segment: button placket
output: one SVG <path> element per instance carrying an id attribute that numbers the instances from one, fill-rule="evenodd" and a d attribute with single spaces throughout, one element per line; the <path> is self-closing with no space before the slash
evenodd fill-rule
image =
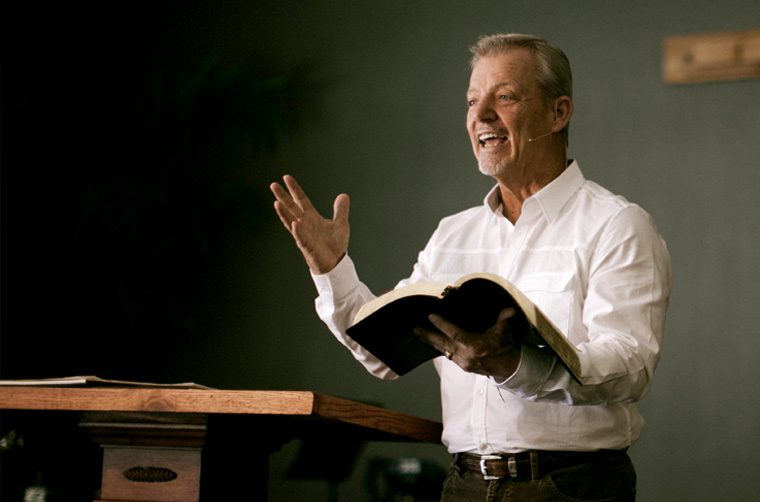
<path id="1" fill-rule="evenodd" d="M 472 424 L 475 435 L 475 439 L 479 449 L 483 451 L 489 447 L 488 443 L 487 426 L 486 421 L 488 401 L 488 381 L 487 377 L 478 376 L 474 387 Z"/>

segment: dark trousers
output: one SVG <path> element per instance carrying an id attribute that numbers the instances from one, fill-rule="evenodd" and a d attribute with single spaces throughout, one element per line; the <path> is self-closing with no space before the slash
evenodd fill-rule
<path id="1" fill-rule="evenodd" d="M 532 502 L 603 501 L 630 502 L 635 500 L 636 476 L 634 467 L 627 453 L 611 457 L 597 459 L 545 472 L 532 468 L 529 475 L 518 478 L 505 477 L 497 480 L 484 480 L 481 473 L 460 467 L 455 460 L 445 481 L 442 495 L 441 502 L 492 502 L 523 501 Z"/>

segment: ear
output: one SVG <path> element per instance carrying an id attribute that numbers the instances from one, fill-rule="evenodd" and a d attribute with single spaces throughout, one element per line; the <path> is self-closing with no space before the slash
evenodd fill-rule
<path id="1" fill-rule="evenodd" d="M 573 112 L 573 104 L 572 99 L 568 96 L 560 96 L 554 100 L 554 117 L 552 129 L 555 131 L 560 131 L 566 127 L 569 123 Z"/>

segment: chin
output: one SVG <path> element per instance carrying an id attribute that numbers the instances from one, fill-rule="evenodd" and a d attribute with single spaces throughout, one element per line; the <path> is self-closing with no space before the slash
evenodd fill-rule
<path id="1" fill-rule="evenodd" d="M 478 160 L 478 165 L 479 171 L 483 174 L 488 176 L 495 177 L 503 173 L 506 167 L 506 163 L 498 161 L 486 161 L 482 160 Z"/>

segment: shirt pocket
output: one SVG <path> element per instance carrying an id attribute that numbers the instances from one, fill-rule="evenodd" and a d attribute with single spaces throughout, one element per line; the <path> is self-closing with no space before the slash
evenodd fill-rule
<path id="1" fill-rule="evenodd" d="M 515 283 L 525 294 L 555 325 L 566 337 L 569 331 L 571 317 L 571 309 L 573 302 L 573 291 L 574 273 L 569 272 L 558 272 L 531 274 L 524 275 Z"/>

